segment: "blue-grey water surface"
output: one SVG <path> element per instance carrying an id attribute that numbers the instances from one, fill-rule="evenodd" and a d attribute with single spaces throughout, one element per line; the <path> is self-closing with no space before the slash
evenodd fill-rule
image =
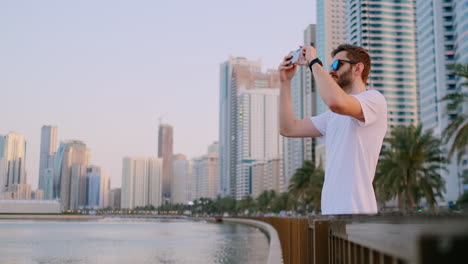
<path id="1" fill-rule="evenodd" d="M 111 263 L 227 263 L 266 263 L 269 248 L 266 236 L 258 228 L 237 224 L 219 224 L 200 221 L 172 220 L 125 219 L 108 218 L 96 221 L 44 221 L 22 220 L 0 220 L 0 263 L 25 264 L 78 264 Z"/>

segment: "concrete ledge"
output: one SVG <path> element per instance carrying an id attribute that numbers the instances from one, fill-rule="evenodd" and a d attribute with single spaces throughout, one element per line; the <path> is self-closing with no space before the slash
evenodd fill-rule
<path id="1" fill-rule="evenodd" d="M 276 230 L 270 225 L 264 222 L 257 221 L 248 219 L 228 218 L 223 218 L 223 222 L 245 224 L 257 227 L 264 231 L 269 239 L 269 245 L 268 264 L 283 264 L 283 258 L 281 246 L 278 234 Z"/>

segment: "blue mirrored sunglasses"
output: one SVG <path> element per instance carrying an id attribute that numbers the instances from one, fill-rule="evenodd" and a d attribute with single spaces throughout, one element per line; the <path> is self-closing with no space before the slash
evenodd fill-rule
<path id="1" fill-rule="evenodd" d="M 336 60 L 329 66 L 328 70 L 331 71 L 332 69 L 336 71 L 338 70 L 341 65 L 342 62 L 346 62 L 352 64 L 357 64 L 357 62 L 348 60 L 342 60 L 338 59 Z"/>

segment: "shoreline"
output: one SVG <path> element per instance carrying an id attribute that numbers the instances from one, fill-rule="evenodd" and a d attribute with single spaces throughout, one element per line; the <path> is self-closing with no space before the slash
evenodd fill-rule
<path id="1" fill-rule="evenodd" d="M 103 216 L 81 215 L 45 215 L 25 214 L 13 214 L 9 215 L 0 215 L 0 220 L 94 220 L 101 219 L 105 218 Z"/>

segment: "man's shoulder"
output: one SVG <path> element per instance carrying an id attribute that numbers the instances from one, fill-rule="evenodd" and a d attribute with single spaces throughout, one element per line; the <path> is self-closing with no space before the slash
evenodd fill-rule
<path id="1" fill-rule="evenodd" d="M 379 91 L 374 89 L 370 89 L 365 91 L 355 95 L 355 96 L 364 97 L 372 97 L 385 99 L 384 95 Z"/>
<path id="2" fill-rule="evenodd" d="M 370 103 L 374 103 L 378 105 L 386 106 L 387 104 L 386 98 L 384 96 L 380 91 L 372 89 L 373 90 L 367 90 L 361 93 L 354 95 L 358 100 L 362 101 L 366 101 Z"/>

